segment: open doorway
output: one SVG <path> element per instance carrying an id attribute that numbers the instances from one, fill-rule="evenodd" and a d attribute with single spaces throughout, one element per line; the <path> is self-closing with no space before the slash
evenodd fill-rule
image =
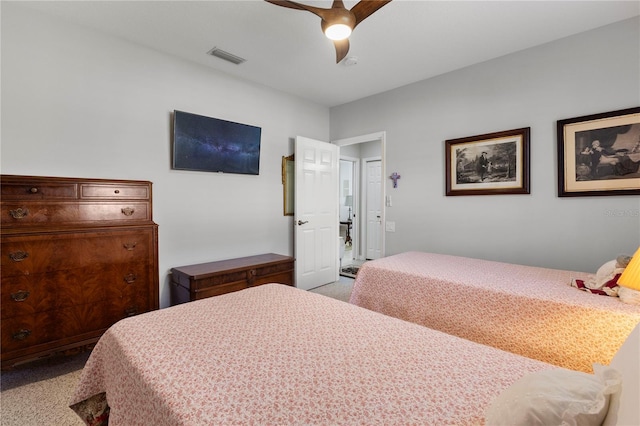
<path id="1" fill-rule="evenodd" d="M 362 136 L 334 141 L 340 148 L 339 207 L 340 252 L 341 274 L 348 276 L 355 275 L 357 269 L 364 261 L 384 257 L 384 234 L 383 230 L 384 216 L 384 188 L 382 176 L 385 172 L 384 157 L 385 145 L 385 133 L 381 132 Z M 344 268 L 350 269 L 343 273 Z"/>
<path id="2" fill-rule="evenodd" d="M 341 155 L 339 163 L 339 220 L 340 224 L 339 228 L 340 242 L 340 264 L 342 269 L 347 267 L 353 265 L 357 256 L 353 253 L 358 253 L 360 222 L 359 202 L 360 197 L 359 195 L 360 183 L 359 179 L 360 159 L 356 157 Z M 346 270 L 347 275 L 356 275 L 348 270 Z"/>

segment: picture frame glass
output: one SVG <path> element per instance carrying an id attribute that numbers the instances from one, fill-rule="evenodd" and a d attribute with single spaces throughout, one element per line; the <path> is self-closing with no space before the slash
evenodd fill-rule
<path id="1" fill-rule="evenodd" d="M 572 193 L 594 195 L 598 192 L 619 191 L 640 191 L 640 174 L 638 170 L 640 163 L 640 113 L 636 113 L 610 117 L 562 124 L 564 171 L 564 179 L 561 189 L 564 193 Z"/>
<path id="2" fill-rule="evenodd" d="M 472 142 L 456 145 L 453 151 L 451 167 L 456 170 L 455 177 L 452 181 L 452 190 L 501 189 L 518 188 L 522 187 L 523 177 L 522 168 L 516 166 L 517 158 L 522 157 L 522 139 L 520 135 L 513 136 L 478 142 Z"/>
<path id="3" fill-rule="evenodd" d="M 475 136 L 449 140 L 445 141 L 446 191 L 446 196 L 463 195 L 522 194 L 529 194 L 529 142 L 530 128 L 522 128 Z"/>

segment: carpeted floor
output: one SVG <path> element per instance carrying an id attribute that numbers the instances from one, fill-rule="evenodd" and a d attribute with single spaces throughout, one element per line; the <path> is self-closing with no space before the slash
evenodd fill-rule
<path id="1" fill-rule="evenodd" d="M 340 276 L 338 281 L 315 288 L 309 291 L 320 294 L 336 299 L 348 302 L 350 297 L 353 285 L 354 279 L 344 276 Z"/>
<path id="2" fill-rule="evenodd" d="M 19 366 L 10 371 L 2 372 L 1 377 L 0 410 L 0 426 L 80 426 L 84 424 L 81 420 L 68 406 L 68 400 L 79 379 L 80 373 L 90 353 L 83 354 L 66 357 L 56 357 Z"/>
<path id="3" fill-rule="evenodd" d="M 83 426 L 83 422 L 68 406 L 68 401 L 79 379 L 80 373 L 90 353 L 84 353 L 78 355 L 66 357 L 56 357 L 23 365 L 9 371 L 2 372 L 0 378 L 1 391 L 0 396 L 0 426 Z M 339 281 L 316 288 L 309 291 L 348 302 L 354 280 L 346 277 L 341 276 Z"/>

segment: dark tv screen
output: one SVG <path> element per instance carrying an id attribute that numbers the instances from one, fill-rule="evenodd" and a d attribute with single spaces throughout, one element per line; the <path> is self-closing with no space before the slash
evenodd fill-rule
<path id="1" fill-rule="evenodd" d="M 261 128 L 244 124 L 178 111 L 174 111 L 174 128 L 173 169 L 258 175 L 259 171 Z"/>

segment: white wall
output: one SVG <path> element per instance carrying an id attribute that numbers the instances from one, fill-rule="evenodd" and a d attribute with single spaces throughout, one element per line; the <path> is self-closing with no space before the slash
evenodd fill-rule
<path id="1" fill-rule="evenodd" d="M 30 11 L 9 2 L 2 2 L 2 88 L 1 173 L 7 174 L 149 180 L 153 182 L 154 219 L 159 225 L 160 286 L 161 306 L 169 305 L 168 271 L 175 266 L 270 252 L 292 255 L 292 219 L 282 215 L 281 156 L 293 153 L 293 137 L 301 135 L 322 140 L 329 140 L 329 109 L 259 86 L 102 34 Z M 207 173 L 171 170 L 171 112 L 179 110 L 262 127 L 260 176 Z"/>
<path id="2" fill-rule="evenodd" d="M 393 198 L 393 206 L 386 209 L 386 220 L 396 221 L 396 233 L 386 233 L 386 255 L 409 250 L 420 250 L 556 268 L 594 272 L 603 263 L 621 253 L 633 254 L 640 244 L 640 196 L 557 198 L 557 161 L 556 120 L 640 106 L 640 21 L 636 18 L 513 54 L 331 109 L 331 139 L 335 140 L 386 130 L 386 169 L 403 175 L 396 190 L 388 178 L 386 192 Z M 444 140 L 513 129 L 531 126 L 531 195 L 445 196 Z"/>
<path id="3" fill-rule="evenodd" d="M 2 2 L 1 77 L 2 94 L 0 171 L 5 174 L 17 174 L 151 180 L 154 184 L 154 219 L 160 226 L 161 307 L 169 305 L 168 271 L 174 266 L 266 252 L 292 254 L 292 218 L 282 216 L 281 156 L 292 154 L 295 134 L 322 140 L 334 140 L 382 131 L 387 131 L 387 169 L 403 175 L 396 190 L 387 179 L 387 193 L 393 197 L 393 207 L 387 207 L 387 219 L 396 222 L 396 232 L 386 234 L 387 255 L 413 249 L 588 271 L 619 253 L 632 253 L 640 243 L 639 197 L 601 197 L 557 198 L 557 180 L 555 124 L 556 120 L 640 105 L 640 35 L 638 19 L 631 20 L 521 52 L 328 110 L 324 107 L 259 86 L 133 44 L 24 9 L 11 2 Z M 444 197 L 444 140 L 527 126 L 532 127 L 531 158 L 532 195 Z M 230 175 L 170 170 L 170 113 L 176 109 L 262 127 L 260 176 Z"/>

